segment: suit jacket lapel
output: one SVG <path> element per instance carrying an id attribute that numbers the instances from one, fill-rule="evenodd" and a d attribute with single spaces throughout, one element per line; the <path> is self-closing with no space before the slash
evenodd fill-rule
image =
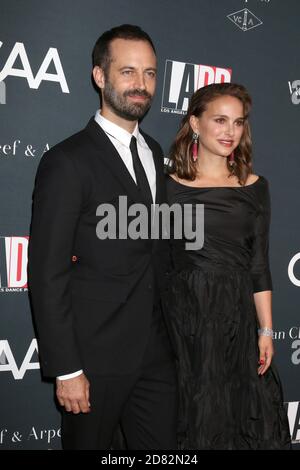
<path id="1" fill-rule="evenodd" d="M 143 202 L 136 184 L 128 171 L 126 166 L 108 137 L 99 125 L 95 122 L 94 118 L 91 118 L 86 128 L 86 129 L 97 148 L 99 155 L 102 160 L 110 169 L 113 174 L 119 181 L 124 188 L 125 192 L 129 194 L 133 201 L 138 202 Z M 148 145 L 152 152 L 156 171 L 156 194 L 155 203 L 159 204 L 165 201 L 164 193 L 163 156 L 159 154 L 157 147 L 153 146 L 151 142 L 143 132 L 142 133 Z"/>
<path id="2" fill-rule="evenodd" d="M 135 182 L 128 171 L 126 166 L 108 137 L 99 125 L 95 121 L 92 117 L 86 128 L 86 129 L 97 148 L 99 156 L 102 160 L 110 169 L 113 174 L 124 188 L 125 192 L 135 201 L 142 202 L 137 186 Z"/>

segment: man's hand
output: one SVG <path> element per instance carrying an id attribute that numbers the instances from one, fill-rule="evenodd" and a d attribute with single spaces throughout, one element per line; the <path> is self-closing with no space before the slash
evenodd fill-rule
<path id="1" fill-rule="evenodd" d="M 56 379 L 56 392 L 57 398 L 61 406 L 65 407 L 66 411 L 71 412 L 75 414 L 81 413 L 86 413 L 90 412 L 89 391 L 89 383 L 83 372 L 82 374 L 76 377 L 64 380 Z"/>

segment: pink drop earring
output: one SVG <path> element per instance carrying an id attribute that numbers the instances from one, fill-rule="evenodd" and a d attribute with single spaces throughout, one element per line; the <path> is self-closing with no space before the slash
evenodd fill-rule
<path id="1" fill-rule="evenodd" d="M 234 166 L 235 162 L 234 156 L 234 152 L 232 152 L 229 157 L 229 164 L 231 167 Z"/>
<path id="2" fill-rule="evenodd" d="M 198 137 L 199 137 L 197 133 L 193 133 L 193 138 L 192 136 L 193 141 L 192 146 L 192 153 L 193 161 L 196 162 L 198 158 Z"/>

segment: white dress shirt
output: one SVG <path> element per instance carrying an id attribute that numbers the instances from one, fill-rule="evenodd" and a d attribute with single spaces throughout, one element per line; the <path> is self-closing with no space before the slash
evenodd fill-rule
<path id="1" fill-rule="evenodd" d="M 95 115 L 95 120 L 107 135 L 119 154 L 132 178 L 136 184 L 136 179 L 134 170 L 132 157 L 130 149 L 130 144 L 132 135 L 136 136 L 138 153 L 145 171 L 150 187 L 153 200 L 155 203 L 156 191 L 156 171 L 152 153 L 145 140 L 140 132 L 137 124 L 132 134 L 102 116 L 99 109 Z M 61 380 L 65 380 L 73 378 L 79 375 L 84 371 L 80 370 L 76 372 L 57 377 Z"/>
<path id="2" fill-rule="evenodd" d="M 115 147 L 131 176 L 136 184 L 136 179 L 134 170 L 132 157 L 130 149 L 130 144 L 132 135 L 136 137 L 138 153 L 145 171 L 151 191 L 153 200 L 155 203 L 156 187 L 156 172 L 152 153 L 145 140 L 140 132 L 137 124 L 132 134 L 124 129 L 108 120 L 101 115 L 99 109 L 95 115 L 95 120 L 105 132 Z"/>

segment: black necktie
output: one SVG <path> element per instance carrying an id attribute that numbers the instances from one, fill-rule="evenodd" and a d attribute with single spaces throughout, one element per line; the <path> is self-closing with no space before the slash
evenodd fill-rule
<path id="1" fill-rule="evenodd" d="M 138 154 L 137 146 L 137 142 L 135 136 L 132 136 L 130 146 L 133 162 L 133 166 L 135 173 L 138 188 L 141 194 L 144 201 L 148 206 L 152 204 L 153 200 L 152 199 L 152 195 L 148 180 L 144 169 Z"/>

